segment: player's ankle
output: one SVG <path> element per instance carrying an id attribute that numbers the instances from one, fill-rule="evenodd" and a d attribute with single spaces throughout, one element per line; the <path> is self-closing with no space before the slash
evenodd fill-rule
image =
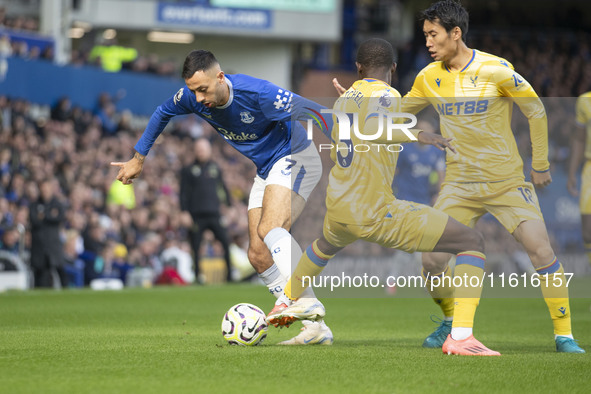
<path id="1" fill-rule="evenodd" d="M 473 331 L 472 327 L 452 327 L 451 334 L 452 339 L 457 340 L 463 340 L 468 338 L 472 335 Z"/>

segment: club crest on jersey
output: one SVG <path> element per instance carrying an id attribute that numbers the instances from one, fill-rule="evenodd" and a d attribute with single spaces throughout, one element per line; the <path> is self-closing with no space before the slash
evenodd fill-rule
<path id="1" fill-rule="evenodd" d="M 255 118 L 251 115 L 251 113 L 247 111 L 244 111 L 240 113 L 241 119 L 242 122 L 248 124 L 252 123 L 253 122 Z"/>
<path id="2" fill-rule="evenodd" d="M 470 77 L 470 79 L 471 81 L 474 86 L 475 87 L 476 87 L 478 76 L 474 76 L 476 77 Z"/>
<path id="3" fill-rule="evenodd" d="M 184 88 L 181 88 L 174 96 L 173 101 L 175 105 L 181 100 L 183 94 Z"/>
<path id="4" fill-rule="evenodd" d="M 390 107 L 391 105 L 391 99 L 388 93 L 384 93 L 379 99 L 379 105 L 383 107 Z"/>
<path id="5" fill-rule="evenodd" d="M 441 79 L 440 78 L 436 78 L 435 81 L 438 87 L 440 87 L 441 81 Z"/>

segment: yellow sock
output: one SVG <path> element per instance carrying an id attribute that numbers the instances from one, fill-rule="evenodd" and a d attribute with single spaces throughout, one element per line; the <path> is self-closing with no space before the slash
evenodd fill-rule
<path id="1" fill-rule="evenodd" d="M 292 300 L 296 300 L 311 283 L 312 279 L 321 273 L 332 256 L 324 254 L 317 248 L 317 239 L 305 251 L 299 261 L 284 290 L 286 296 Z"/>
<path id="2" fill-rule="evenodd" d="M 564 275 L 564 270 L 562 264 L 555 258 L 551 263 L 536 270 L 540 276 L 540 287 L 551 316 L 554 327 L 554 335 L 572 335 L 571 317 L 569 303 L 568 288 L 566 284 L 569 278 Z"/>
<path id="3" fill-rule="evenodd" d="M 479 303 L 482 291 L 482 280 L 484 272 L 485 255 L 479 252 L 473 251 L 467 251 L 457 255 L 454 277 L 462 277 L 461 286 L 455 287 L 454 318 L 451 328 L 461 327 L 472 328 L 474 323 L 474 318 L 476 309 Z"/>
<path id="4" fill-rule="evenodd" d="M 428 275 L 423 269 L 422 274 L 423 278 L 426 282 L 426 287 L 435 302 L 441 309 L 445 317 L 448 318 L 453 317 L 454 313 L 454 288 L 451 279 L 452 279 L 449 265 L 442 273 L 435 275 Z"/>

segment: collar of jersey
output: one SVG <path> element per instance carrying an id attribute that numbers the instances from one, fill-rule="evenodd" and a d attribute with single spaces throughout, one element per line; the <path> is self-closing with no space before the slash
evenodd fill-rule
<path id="1" fill-rule="evenodd" d="M 225 76 L 224 77 L 226 82 L 229 87 L 229 98 L 226 104 L 222 106 L 218 107 L 214 107 L 217 109 L 225 109 L 229 107 L 233 101 L 234 94 L 233 91 L 233 86 L 231 80 Z"/>
<path id="2" fill-rule="evenodd" d="M 476 51 L 474 48 L 472 51 L 472 56 L 469 61 L 459 72 L 464 72 L 469 66 L 473 61 L 475 57 Z M 452 72 L 447 66 L 444 62 L 443 64 L 445 69 L 450 73 L 452 73 Z"/>
<path id="3" fill-rule="evenodd" d="M 364 81 L 371 82 L 379 82 L 384 84 L 388 84 L 387 83 L 381 80 L 373 78 L 363 78 Z"/>

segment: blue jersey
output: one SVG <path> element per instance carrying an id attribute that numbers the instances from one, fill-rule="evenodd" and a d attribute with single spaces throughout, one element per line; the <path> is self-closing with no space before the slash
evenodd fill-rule
<path id="1" fill-rule="evenodd" d="M 186 86 L 182 88 L 172 97 L 156 109 L 135 148 L 141 155 L 147 155 L 154 142 L 173 116 L 195 113 L 211 125 L 236 149 L 255 163 L 259 177 L 265 179 L 274 163 L 285 156 L 302 151 L 310 145 L 305 128 L 296 120 L 309 120 L 309 110 L 319 111 L 324 107 L 264 80 L 241 74 L 225 76 L 230 91 L 229 100 L 224 106 L 208 108 L 197 102 L 195 95 Z M 330 124 L 328 130 L 332 129 Z"/>
<path id="2" fill-rule="evenodd" d="M 431 174 L 435 171 L 443 171 L 445 158 L 443 152 L 431 145 L 424 145 L 422 146 L 418 143 L 405 144 L 403 150 L 399 155 L 398 164 L 398 172 L 394 180 L 395 195 L 399 199 L 430 205 L 433 186 L 430 181 Z"/>

